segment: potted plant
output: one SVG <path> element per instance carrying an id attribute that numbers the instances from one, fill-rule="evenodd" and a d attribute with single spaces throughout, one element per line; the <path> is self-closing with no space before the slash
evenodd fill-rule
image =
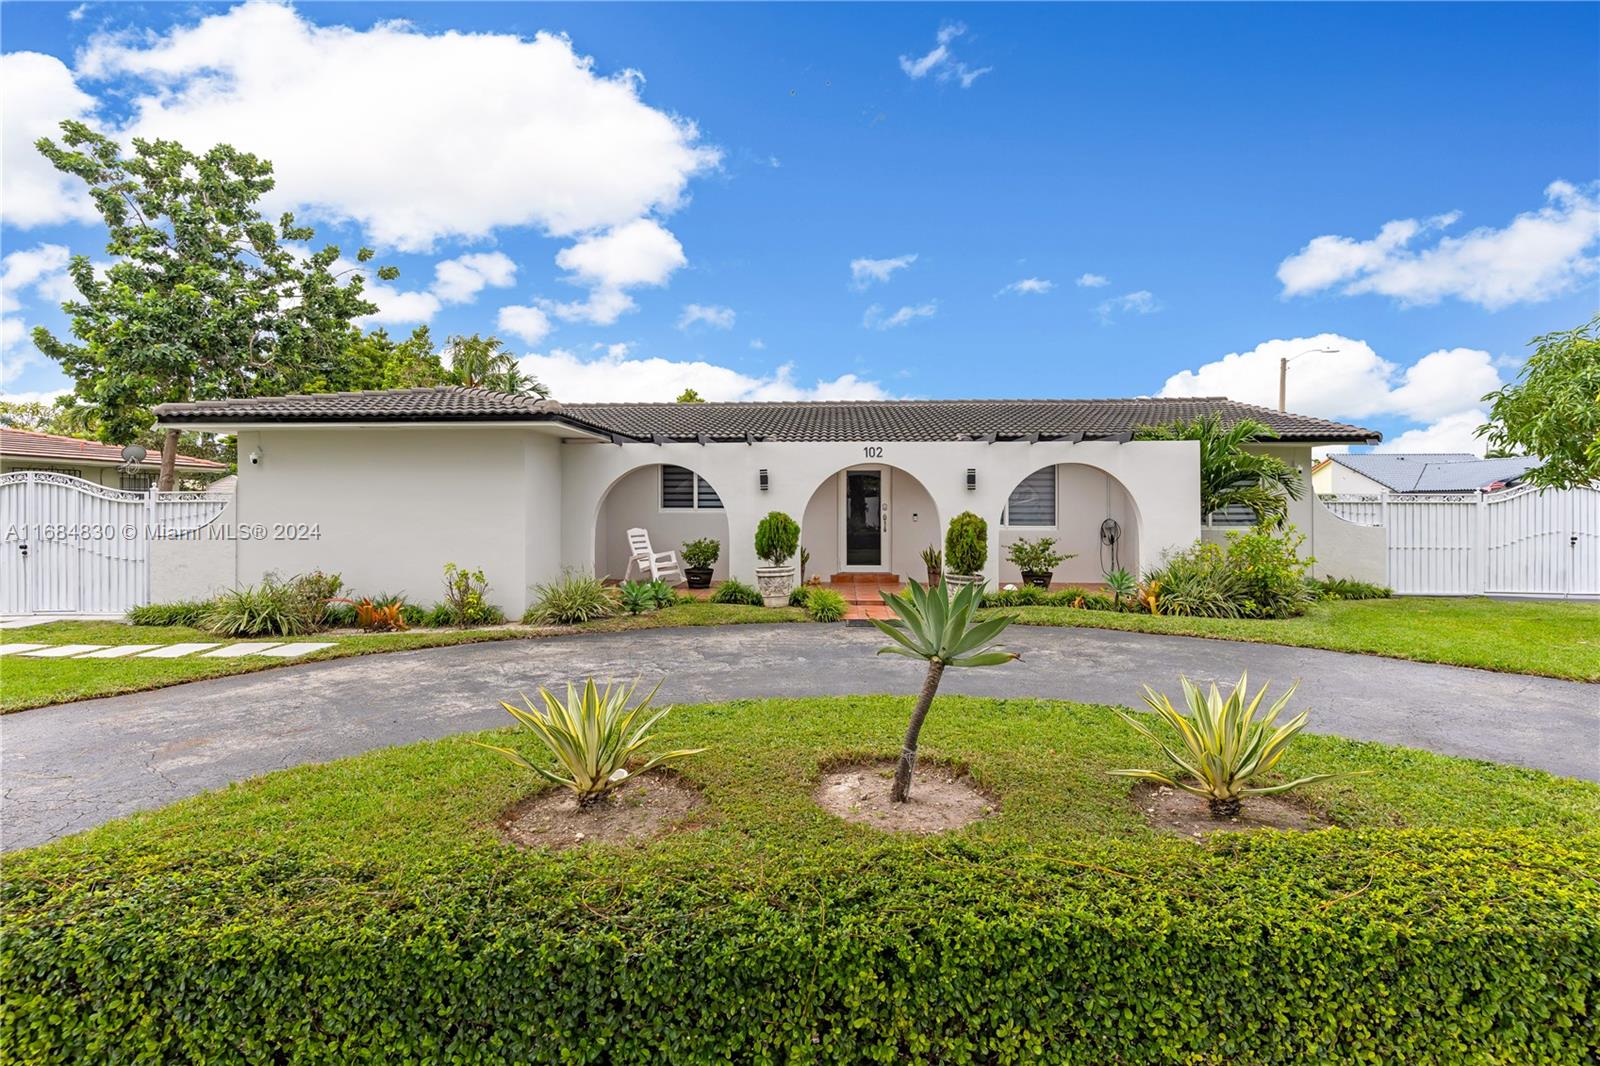
<path id="1" fill-rule="evenodd" d="M 713 568 L 720 555 L 720 542 L 713 538 L 702 538 L 683 543 L 681 547 L 681 556 L 685 565 L 684 574 L 687 585 L 692 589 L 708 589 L 712 580 Z"/>
<path id="2" fill-rule="evenodd" d="M 941 581 L 942 567 L 942 553 L 937 545 L 930 545 L 921 551 L 921 558 L 927 568 L 927 583 L 929 587 L 935 586 Z"/>
<path id="3" fill-rule="evenodd" d="M 766 606 L 781 607 L 787 604 L 789 594 L 796 582 L 796 568 L 788 561 L 795 557 L 799 547 L 800 530 L 798 524 L 784 512 L 771 512 L 758 524 L 755 535 L 755 545 L 757 556 L 769 565 L 756 568 L 757 584 Z"/>
<path id="4" fill-rule="evenodd" d="M 943 561 L 945 565 L 944 578 L 946 584 L 954 589 L 983 582 L 982 571 L 987 562 L 988 538 L 987 522 L 979 516 L 969 511 L 957 515 L 952 519 L 946 532 Z"/>
<path id="5" fill-rule="evenodd" d="M 1051 538 L 1041 538 L 1033 542 L 1025 538 L 1019 538 L 1008 547 L 1007 558 L 1020 570 L 1024 584 L 1043 589 L 1048 589 L 1056 567 L 1066 560 L 1075 556 L 1070 553 L 1059 553 L 1054 550 L 1055 540 Z"/>

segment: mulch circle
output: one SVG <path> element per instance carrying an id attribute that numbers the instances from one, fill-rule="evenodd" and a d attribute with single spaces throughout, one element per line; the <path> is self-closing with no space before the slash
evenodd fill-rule
<path id="1" fill-rule="evenodd" d="M 655 770 L 627 781 L 588 808 L 580 808 L 575 795 L 570 789 L 554 787 L 517 802 L 503 813 L 496 826 L 502 838 L 519 847 L 561 850 L 597 843 L 610 844 L 643 843 L 675 831 L 694 827 L 684 824 L 690 815 L 706 803 L 700 792 L 670 771 Z"/>

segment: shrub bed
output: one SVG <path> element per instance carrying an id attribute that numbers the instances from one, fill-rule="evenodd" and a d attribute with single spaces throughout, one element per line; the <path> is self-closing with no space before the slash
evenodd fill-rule
<path id="1" fill-rule="evenodd" d="M 525 773 L 458 737 L 277 774 L 3 860 L 0 1039 L 18 1061 L 985 1061 L 1292 1063 L 1590 1062 L 1600 1046 L 1590 1013 L 1600 991 L 1599 788 L 1538 773 L 1317 736 L 1302 738 L 1285 773 L 1371 766 L 1380 776 L 1309 786 L 1306 794 L 1343 828 L 1308 834 L 1226 835 L 1205 845 L 1154 835 L 1128 804 L 1128 784 L 1102 772 L 1138 756 L 1141 742 L 1106 709 L 1042 702 L 941 699 L 922 740 L 927 757 L 961 764 L 1001 801 L 995 817 L 945 837 L 906 839 L 836 820 L 810 800 L 821 767 L 840 757 L 892 754 L 910 701 L 877 697 L 678 707 L 660 740 L 711 745 L 680 768 L 708 800 L 695 826 L 649 847 L 519 853 L 495 840 L 492 817 L 528 791 Z"/>

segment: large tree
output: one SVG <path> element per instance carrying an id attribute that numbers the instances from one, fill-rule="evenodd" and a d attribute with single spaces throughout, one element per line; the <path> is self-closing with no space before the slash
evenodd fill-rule
<path id="1" fill-rule="evenodd" d="M 108 443 L 135 441 L 151 428 L 156 403 L 294 392 L 344 375 L 348 348 L 359 335 L 353 320 L 377 310 L 363 295 L 363 273 L 354 267 L 337 272 L 338 247 L 310 248 L 315 232 L 286 213 L 274 224 L 261 214 L 258 201 L 275 186 L 270 162 L 221 144 L 200 155 L 173 141 L 134 139 L 131 153 L 81 122 L 67 121 L 60 143 L 42 137 L 35 145 L 59 170 L 83 180 L 107 229 L 111 265 L 99 274 L 87 256 L 74 256 L 69 271 L 79 297 L 62 305 L 71 320 L 71 339 L 60 339 L 41 326 L 32 335 L 38 349 L 58 361 L 74 382 L 74 399 L 95 409 L 97 436 Z M 161 488 L 171 488 L 176 433 L 164 438 Z M 363 247 L 356 260 L 368 263 L 374 253 Z M 386 267 L 375 271 L 389 280 L 398 272 Z"/>
<path id="2" fill-rule="evenodd" d="M 1272 454 L 1246 451 L 1245 444 L 1275 438 L 1277 434 L 1264 424 L 1247 418 L 1225 426 L 1219 414 L 1209 414 L 1187 421 L 1178 421 L 1162 426 L 1143 427 L 1135 434 L 1139 440 L 1193 440 L 1200 443 L 1201 518 L 1241 505 L 1253 512 L 1259 523 L 1281 525 L 1286 517 L 1288 500 L 1301 498 L 1302 484 L 1297 468 Z"/>
<path id="3" fill-rule="evenodd" d="M 1490 423 L 1478 429 L 1495 451 L 1533 455 L 1543 462 L 1528 472 L 1527 479 L 1536 486 L 1566 488 L 1600 482 L 1600 314 L 1580 328 L 1543 335 L 1530 342 L 1535 348 L 1515 382 L 1483 397 L 1492 403 Z"/>

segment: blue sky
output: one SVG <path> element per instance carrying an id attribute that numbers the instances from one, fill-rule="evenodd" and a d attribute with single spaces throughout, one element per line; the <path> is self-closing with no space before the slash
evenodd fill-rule
<path id="1" fill-rule="evenodd" d="M 669 399 L 687 384 L 711 398 L 1225 395 L 1274 403 L 1277 357 L 1330 346 L 1293 364 L 1290 408 L 1374 426 L 1402 448 L 1470 448 L 1483 392 L 1513 375 L 1530 336 L 1586 322 L 1600 303 L 1600 5 L 867 6 L 334 4 L 275 6 L 4 3 L 5 174 L 0 213 L 6 303 L 4 391 L 46 395 L 67 383 L 26 341 L 26 328 L 60 325 L 61 263 L 66 253 L 105 254 L 77 192 L 28 159 L 27 143 L 70 113 L 122 134 L 170 135 L 197 149 L 222 140 L 275 160 L 280 197 L 348 251 L 368 242 L 403 275 L 377 295 L 390 331 L 498 332 L 563 399 Z"/>

